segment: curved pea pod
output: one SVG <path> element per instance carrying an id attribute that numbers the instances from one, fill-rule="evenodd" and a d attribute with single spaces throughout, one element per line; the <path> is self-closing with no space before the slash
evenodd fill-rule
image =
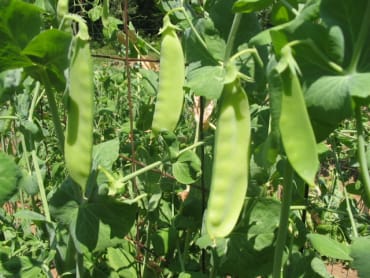
<path id="1" fill-rule="evenodd" d="M 206 222 L 207 231 L 212 238 L 225 237 L 233 230 L 243 206 L 248 185 L 249 151 L 251 131 L 250 116 L 248 99 L 237 78 L 231 83 L 225 85 L 223 91 L 221 101 L 220 113 L 218 117 L 215 139 L 215 144 L 213 168 L 209 200 L 207 209 Z"/>
<path id="2" fill-rule="evenodd" d="M 66 132 L 65 149 L 65 156 L 66 166 L 72 179 L 79 184 L 84 192 L 91 169 L 92 159 L 93 135 L 93 96 L 94 92 L 93 81 L 93 72 L 92 61 L 88 42 L 77 37 L 75 38 L 75 52 L 72 59 L 70 67 L 68 104 Z"/>
<path id="3" fill-rule="evenodd" d="M 281 109 L 279 123 L 279 127 L 283 145 L 289 161 L 296 173 L 306 182 L 310 185 L 314 185 L 314 181 L 316 173 L 319 167 L 319 163 L 315 138 L 306 107 L 302 90 L 298 76 L 289 69 L 285 69 L 281 74 L 283 89 L 281 101 Z"/>
<path id="4" fill-rule="evenodd" d="M 176 33 L 176 26 L 171 24 L 168 16 L 164 16 L 164 25 L 161 31 L 162 37 L 161 45 L 160 64 L 159 81 L 157 98 L 153 117 L 152 128 L 155 135 L 162 131 L 174 131 L 181 115 L 184 97 L 184 92 L 183 88 L 185 77 L 185 71 L 184 56 L 181 43 Z"/>

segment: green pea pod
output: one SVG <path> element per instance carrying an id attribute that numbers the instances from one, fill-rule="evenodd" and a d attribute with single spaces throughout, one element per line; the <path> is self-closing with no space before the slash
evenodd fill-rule
<path id="1" fill-rule="evenodd" d="M 57 14 L 58 20 L 60 20 L 62 19 L 64 15 L 68 14 L 69 10 L 69 0 L 58 0 L 57 5 Z"/>
<path id="2" fill-rule="evenodd" d="M 164 24 L 161 32 L 162 36 L 161 47 L 159 80 L 158 93 L 153 117 L 152 128 L 155 135 L 162 131 L 174 131 L 181 115 L 184 96 L 184 92 L 183 88 L 185 77 L 185 73 L 184 56 L 181 43 L 176 33 L 176 26 L 172 25 L 168 16 L 164 16 Z"/>
<path id="3" fill-rule="evenodd" d="M 316 173 L 319 167 L 319 163 L 316 146 L 316 142 L 314 134 L 307 111 L 302 90 L 298 77 L 288 66 L 281 74 L 283 88 L 283 92 L 281 102 L 281 111 L 279 125 L 283 145 L 289 161 L 296 173 L 306 182 L 310 185 L 314 185 L 314 181 Z"/>
<path id="4" fill-rule="evenodd" d="M 75 41 L 75 51 L 71 61 L 69 79 L 68 112 L 65 146 L 65 159 L 67 168 L 72 179 L 79 184 L 84 192 L 91 169 L 92 159 L 93 133 L 93 95 L 94 91 L 93 82 L 93 71 L 91 55 L 88 41 L 83 40 L 76 36 Z"/>
<path id="5" fill-rule="evenodd" d="M 225 85 L 223 91 L 221 101 L 220 113 L 218 117 L 215 139 L 215 145 L 213 169 L 210 193 L 207 210 L 206 225 L 209 235 L 213 238 L 225 237 L 231 232 L 237 221 L 243 206 L 248 184 L 249 152 L 251 130 L 249 106 L 248 99 L 237 78 L 231 83 Z"/>

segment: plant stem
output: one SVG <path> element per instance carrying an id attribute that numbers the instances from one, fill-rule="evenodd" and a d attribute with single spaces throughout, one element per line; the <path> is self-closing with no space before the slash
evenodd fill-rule
<path id="1" fill-rule="evenodd" d="M 35 170 L 37 180 L 40 193 L 40 195 L 44 211 L 45 217 L 48 222 L 51 222 L 51 218 L 48 204 L 46 194 L 40 169 L 38 162 L 36 153 L 35 148 L 34 148 L 31 152 L 33 163 Z"/>
<path id="2" fill-rule="evenodd" d="M 358 234 L 356 224 L 350 205 L 348 196 L 344 183 L 344 181 L 340 167 L 337 155 L 336 155 L 335 151 L 333 153 L 334 155 L 335 164 L 339 178 L 339 179 L 343 185 L 343 190 L 346 202 L 346 208 L 353 232 L 354 237 L 358 237 Z M 334 150 L 336 150 L 336 147 L 335 140 L 332 140 L 332 143 Z M 336 184 L 335 182 L 334 185 Z M 334 194 L 334 189 L 333 192 Z"/>
<path id="3" fill-rule="evenodd" d="M 162 161 L 157 161 L 142 168 L 124 177 L 121 181 L 123 183 L 129 181 L 129 180 L 142 174 L 157 167 L 158 167 L 167 161 L 168 160 L 164 160 Z M 204 142 L 198 142 L 194 144 L 185 148 L 180 151 L 179 152 L 177 157 L 187 151 L 195 148 L 204 144 Z"/>
<path id="4" fill-rule="evenodd" d="M 273 271 L 272 278 L 278 278 L 282 277 L 282 261 L 287 234 L 288 228 L 290 207 L 291 199 L 293 184 L 293 171 L 292 167 L 288 161 L 286 161 L 284 178 L 284 182 L 282 202 L 281 209 L 279 226 L 274 256 Z"/>
<path id="5" fill-rule="evenodd" d="M 356 224 L 352 213 L 351 207 L 349 201 L 349 199 L 346 188 L 347 187 L 343 186 L 343 190 L 346 202 L 346 206 L 347 212 L 349 217 L 353 232 L 353 235 L 355 238 L 359 236 L 358 235 Z"/>
<path id="6" fill-rule="evenodd" d="M 367 6 L 365 11 L 364 13 L 363 20 L 362 22 L 360 31 L 358 35 L 357 41 L 356 41 L 354 46 L 352 58 L 349 67 L 349 72 L 352 73 L 356 72 L 359 60 L 360 60 L 361 54 L 367 38 L 369 34 L 370 30 L 370 2 L 367 2 Z"/>
<path id="7" fill-rule="evenodd" d="M 53 92 L 52 93 L 50 82 L 48 77 L 45 71 L 43 71 L 42 74 L 42 82 L 45 88 L 45 90 L 50 108 L 49 110 L 52 114 L 52 118 L 56 133 L 59 143 L 59 147 L 63 155 L 64 153 L 64 135 L 62 126 L 59 117 L 57 106 Z"/>
<path id="8" fill-rule="evenodd" d="M 367 165 L 367 161 L 365 147 L 365 141 L 363 128 L 362 123 L 361 110 L 361 106 L 356 104 L 355 111 L 356 122 L 358 151 L 358 158 L 360 167 L 360 171 L 362 178 L 362 183 L 364 188 L 365 194 L 365 200 L 368 206 L 370 203 L 370 179 L 369 170 Z"/>
<path id="9" fill-rule="evenodd" d="M 234 44 L 237 32 L 242 18 L 242 14 L 240 13 L 236 13 L 234 16 L 233 22 L 231 27 L 227 41 L 225 53 L 224 58 L 224 63 L 226 63 L 231 55 L 232 52 L 234 47 Z"/>

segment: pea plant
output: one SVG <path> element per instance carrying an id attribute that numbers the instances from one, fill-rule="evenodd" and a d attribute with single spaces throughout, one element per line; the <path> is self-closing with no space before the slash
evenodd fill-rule
<path id="1" fill-rule="evenodd" d="M 76 13 L 69 0 L 31 2 L 19 0 L 0 1 L 0 271 L 0 277 L 317 277 L 331 277 L 330 264 L 355 271 L 358 277 L 369 277 L 370 223 L 369 121 L 370 81 L 370 2 L 366 0 L 256 0 L 158 1 L 158 8 L 163 12 L 163 25 L 155 42 L 144 40 L 132 24 L 123 32 L 117 28 L 124 22 L 110 15 L 110 1 L 94 1 L 91 11 Z M 98 54 L 105 50 L 95 47 L 87 20 L 102 21 L 103 31 L 111 41 L 116 39 L 114 50 L 125 63 L 103 62 Z M 145 68 L 142 57 L 152 57 L 160 63 Z M 115 50 L 119 41 L 121 50 Z"/>

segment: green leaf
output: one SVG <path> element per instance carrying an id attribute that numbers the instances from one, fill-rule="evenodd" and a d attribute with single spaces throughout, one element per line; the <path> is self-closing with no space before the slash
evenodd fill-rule
<path id="1" fill-rule="evenodd" d="M 20 1 L 1 1 L 0 6 L 0 72 L 5 70 L 18 68 L 32 65 L 31 59 L 21 54 L 21 51 L 35 35 L 39 33 L 41 24 L 40 10 L 35 5 Z"/>
<path id="2" fill-rule="evenodd" d="M 266 8 L 272 4 L 273 2 L 273 0 L 239 0 L 235 2 L 233 6 L 233 11 L 237 13 L 251 13 L 253 12 L 262 10 Z"/>
<path id="3" fill-rule="evenodd" d="M 181 154 L 173 165 L 173 174 L 178 182 L 185 184 L 190 184 L 195 182 L 200 176 L 201 167 L 201 163 L 199 158 L 196 154 L 195 152 L 189 150 Z"/>
<path id="4" fill-rule="evenodd" d="M 362 53 L 355 53 L 355 46 L 360 36 L 361 29 L 363 25 L 369 25 L 369 17 L 367 7 L 370 3 L 366 0 L 358 0 L 354 2 L 346 0 L 322 0 L 321 2 L 320 11 L 322 19 L 329 27 L 334 26 L 339 26 L 343 33 L 344 37 L 345 50 L 344 61 L 344 67 L 348 66 L 355 55 L 361 55 L 357 69 L 363 71 L 370 70 L 370 66 L 368 62 L 370 57 L 370 38 L 367 31 L 367 37 L 363 42 L 362 49 Z"/>
<path id="5" fill-rule="evenodd" d="M 282 3 L 280 2 L 278 2 L 274 5 L 273 5 L 271 13 L 271 22 L 273 25 L 277 25 L 285 23 L 295 18 L 295 16 L 293 12 L 289 9 Z M 296 8 L 294 4 L 297 2 L 295 1 L 289 0 L 288 2 L 294 7 Z"/>
<path id="6" fill-rule="evenodd" d="M 18 210 L 14 215 L 15 217 L 28 220 L 37 221 L 46 221 L 45 216 L 39 213 L 33 211 L 27 210 Z"/>
<path id="7" fill-rule="evenodd" d="M 218 99 L 221 95 L 223 87 L 224 72 L 222 66 L 207 66 L 199 68 L 189 72 L 187 76 L 187 82 L 185 86 L 189 88 L 193 91 L 195 95 L 207 97 L 205 98 L 210 99 Z"/>
<path id="8" fill-rule="evenodd" d="M 317 140 L 322 140 L 343 120 L 350 117 L 352 114 L 352 97 L 369 101 L 370 97 L 370 73 L 354 73 L 354 74 L 335 76 L 324 76 L 320 78 L 311 85 L 306 92 L 305 97 L 308 110 L 311 119 L 320 125 L 326 125 L 330 127 L 327 131 L 320 129 L 321 127 L 315 129 Z"/>
<path id="9" fill-rule="evenodd" d="M 114 139 L 99 144 L 94 146 L 93 149 L 93 159 L 95 164 L 103 167 L 107 169 L 111 169 L 114 162 L 118 159 L 119 155 L 119 141 L 118 139 Z"/>
<path id="10" fill-rule="evenodd" d="M 0 152 L 0 203 L 0 207 L 7 201 L 17 192 L 18 186 L 18 181 L 20 177 L 20 171 L 18 167 L 12 158 L 4 153 Z"/>
<path id="11" fill-rule="evenodd" d="M 355 238 L 352 243 L 351 248 L 350 254 L 353 259 L 353 263 L 352 261 L 351 266 L 357 270 L 358 270 L 359 276 L 360 277 L 370 277 L 370 267 L 369 263 L 370 253 L 370 238 L 368 237 L 366 238 Z"/>
<path id="12" fill-rule="evenodd" d="M 68 52 L 71 39 L 71 34 L 55 29 L 51 29 L 45 31 L 34 37 L 24 49 L 21 55 L 25 55 L 31 59 L 35 65 L 37 65 L 43 69 L 46 68 L 52 85 L 59 90 L 63 90 L 65 86 L 65 81 L 64 70 L 69 66 L 68 56 Z M 38 74 L 33 65 L 28 71 L 31 76 L 42 81 L 42 78 Z"/>
<path id="13" fill-rule="evenodd" d="M 350 253 L 350 248 L 344 244 L 336 241 L 327 236 L 322 235 L 318 234 L 308 234 L 307 237 L 315 249 L 319 252 L 321 256 L 325 256 L 336 259 L 351 261 L 353 260 L 351 256 L 349 255 Z"/>
<path id="14" fill-rule="evenodd" d="M 134 278 L 137 277 L 136 272 L 135 266 L 136 262 L 134 257 L 128 252 L 125 249 L 121 248 L 108 248 L 107 251 L 107 263 L 111 268 L 119 273 L 120 277 Z"/>
<path id="15" fill-rule="evenodd" d="M 84 252 L 86 248 L 90 251 L 100 251 L 106 248 L 114 246 L 123 241 L 125 236 L 131 228 L 136 218 L 137 208 L 136 204 L 130 205 L 116 201 L 115 199 L 105 196 L 99 196 L 87 202 L 81 202 L 82 196 L 81 189 L 68 179 L 56 191 L 50 199 L 50 211 L 52 215 L 59 222 L 68 226 L 76 247 L 79 252 Z"/>

